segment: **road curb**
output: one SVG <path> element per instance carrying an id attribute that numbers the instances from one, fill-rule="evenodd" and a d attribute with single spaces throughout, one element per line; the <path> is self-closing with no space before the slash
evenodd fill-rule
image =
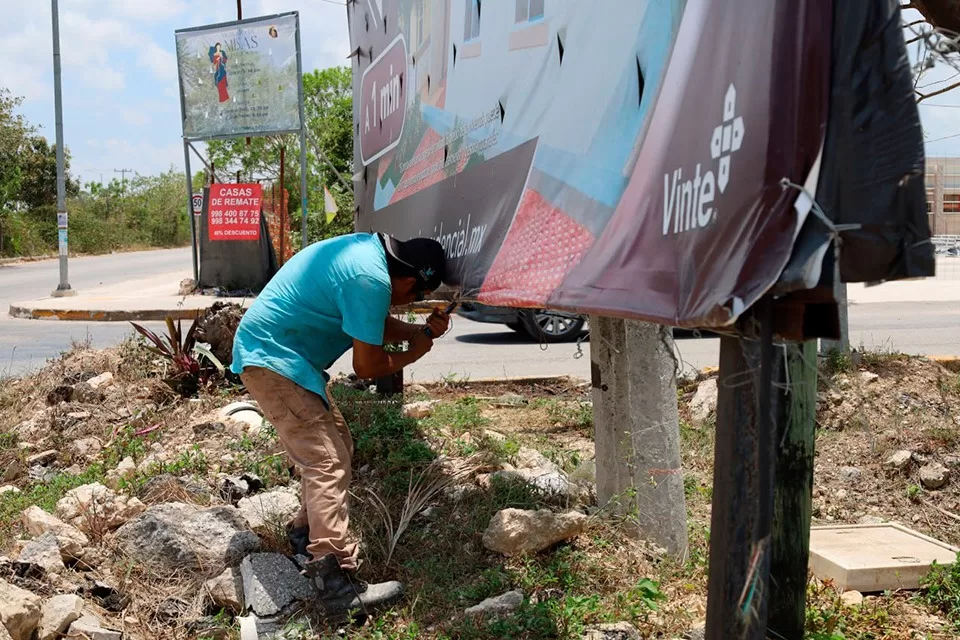
<path id="1" fill-rule="evenodd" d="M 960 373 L 960 356 L 927 356 L 928 359 L 939 364 L 949 371 L 956 373 Z"/>
<path id="2" fill-rule="evenodd" d="M 491 377 L 471 379 L 467 378 L 450 383 L 441 380 L 427 381 L 405 381 L 405 387 L 417 384 L 427 388 L 441 387 L 446 386 L 455 387 L 486 386 L 508 384 L 528 385 L 545 384 L 560 382 L 567 382 L 578 385 L 588 382 L 587 378 L 564 374 L 553 375 L 500 377 Z"/>
<path id="3" fill-rule="evenodd" d="M 72 310 L 28 307 L 12 304 L 9 308 L 9 316 L 13 318 L 56 321 L 107 322 L 152 321 L 163 321 L 168 317 L 177 320 L 192 320 L 203 314 L 208 308 L 174 309 L 126 310 Z"/>

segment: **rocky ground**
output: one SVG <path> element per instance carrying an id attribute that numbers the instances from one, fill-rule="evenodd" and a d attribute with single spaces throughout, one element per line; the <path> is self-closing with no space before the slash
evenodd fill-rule
<path id="1" fill-rule="evenodd" d="M 597 507 L 594 491 L 593 430 L 589 386 L 571 379 L 514 385 L 442 384 L 407 388 L 406 404 L 384 401 L 352 384 L 337 384 L 334 392 L 355 436 L 353 528 L 360 539 L 365 580 L 400 579 L 407 585 L 407 602 L 378 617 L 340 628 L 323 624 L 310 605 L 313 589 L 290 556 L 284 525 L 298 510 L 299 483 L 273 433 L 237 387 L 219 378 L 184 396 L 171 390 L 172 363 L 132 342 L 107 352 L 76 348 L 35 376 L 0 383 L 0 546 L 0 639 L 89 638 L 97 640 L 152 638 L 585 638 L 694 637 L 705 612 L 716 381 L 708 373 L 682 383 L 679 398 L 691 552 L 681 563 L 626 535 L 622 518 Z M 960 376 L 933 362 L 875 353 L 821 375 L 814 507 L 815 523 L 897 521 L 954 545 L 960 542 Z M 945 582 L 940 600 L 911 593 L 844 594 L 812 578 L 807 610 L 811 638 L 954 638 L 960 631 L 960 617 L 948 618 L 950 596 L 960 603 L 960 583 Z"/>

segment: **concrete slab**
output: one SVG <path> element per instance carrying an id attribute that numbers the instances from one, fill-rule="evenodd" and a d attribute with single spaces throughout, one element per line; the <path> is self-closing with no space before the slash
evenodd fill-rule
<path id="1" fill-rule="evenodd" d="M 811 527 L 810 550 L 810 566 L 817 578 L 833 580 L 836 586 L 843 591 L 852 590 L 869 593 L 889 590 L 918 588 L 920 578 L 928 573 L 933 562 L 943 565 L 951 564 L 956 560 L 957 548 L 909 529 L 896 523 Z"/>

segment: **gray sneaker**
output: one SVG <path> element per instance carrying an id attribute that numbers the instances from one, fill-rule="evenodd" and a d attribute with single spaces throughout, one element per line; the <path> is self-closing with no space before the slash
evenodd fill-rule
<path id="1" fill-rule="evenodd" d="M 332 552 L 319 560 L 308 564 L 305 573 L 314 580 L 319 593 L 317 602 L 327 617 L 338 617 L 354 613 L 372 614 L 396 603 L 403 598 L 403 588 L 401 583 L 394 581 L 372 584 L 358 580 L 349 572 L 342 569 L 338 558 Z"/>

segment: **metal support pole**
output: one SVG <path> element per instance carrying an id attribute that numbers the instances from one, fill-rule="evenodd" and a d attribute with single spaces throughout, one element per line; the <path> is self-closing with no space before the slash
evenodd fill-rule
<path id="1" fill-rule="evenodd" d="M 303 77 L 299 17 L 298 15 L 296 27 L 297 72 L 298 78 L 300 131 L 300 157 L 301 197 L 301 242 L 302 248 L 306 248 L 309 242 L 308 237 L 308 225 L 307 162 L 306 135 L 307 127 L 303 97 Z"/>
<path id="2" fill-rule="evenodd" d="M 187 208 L 191 232 L 192 250 L 193 274 L 195 282 L 199 285 L 199 271 L 198 252 L 197 231 L 195 223 L 195 217 L 192 210 L 193 183 L 192 179 L 190 157 L 190 144 L 185 139 L 184 144 L 185 172 L 186 176 L 187 198 Z"/>
<path id="3" fill-rule="evenodd" d="M 311 133 L 309 136 L 309 140 L 314 149 L 315 153 L 328 165 L 331 170 L 348 191 L 348 192 L 352 194 L 354 190 L 352 184 L 344 178 L 342 174 L 337 170 L 322 150 Z"/>
<path id="4" fill-rule="evenodd" d="M 59 283 L 52 295 L 56 297 L 75 295 L 69 283 L 68 274 L 68 217 L 65 200 L 66 196 L 65 156 L 62 111 L 61 64 L 58 6 L 58 0 L 51 0 L 52 14 L 53 59 L 54 73 L 56 147 L 58 248 L 59 260 Z"/>
<path id="5" fill-rule="evenodd" d="M 307 204 L 308 200 L 307 193 L 307 161 L 306 146 L 305 129 L 301 129 L 300 136 L 300 165 L 301 187 L 301 218 L 302 248 L 306 248 L 309 244 L 308 235 L 308 223 Z"/>
<path id="6" fill-rule="evenodd" d="M 280 254 L 278 261 L 281 266 L 285 263 L 285 237 L 288 231 L 287 218 L 285 191 L 285 145 L 280 145 L 280 198 L 279 215 L 280 221 L 279 225 L 280 229 L 280 236 L 279 240 Z M 276 187 L 274 184 L 273 193 L 273 206 L 276 213 Z"/>
<path id="7" fill-rule="evenodd" d="M 209 172 L 211 177 L 211 181 L 214 182 L 216 181 L 215 170 L 212 162 L 208 163 L 190 141 L 188 144 L 189 147 L 200 161 Z"/>

